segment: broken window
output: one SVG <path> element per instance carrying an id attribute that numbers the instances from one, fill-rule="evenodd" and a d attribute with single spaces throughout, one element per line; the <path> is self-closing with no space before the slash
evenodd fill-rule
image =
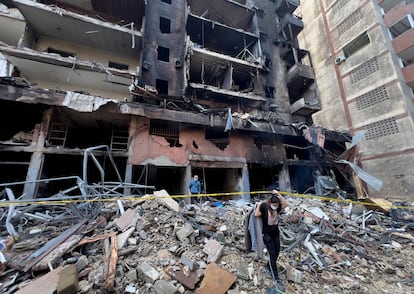
<path id="1" fill-rule="evenodd" d="M 274 92 L 275 88 L 273 87 L 267 86 L 266 84 L 265 89 L 265 97 L 270 98 L 274 98 Z"/>
<path id="2" fill-rule="evenodd" d="M 149 134 L 164 137 L 170 145 L 170 147 L 179 147 L 183 146 L 179 143 L 179 124 L 175 122 L 166 121 L 162 120 L 152 120 L 151 119 L 150 124 Z"/>
<path id="3" fill-rule="evenodd" d="M 2 181 L 2 183 L 13 182 L 19 182 L 25 180 L 29 165 L 31 156 L 31 153 L 27 152 L 4 152 L 4 151 L 0 153 L 0 178 Z M 23 191 L 24 185 L 18 185 L 12 187 L 13 191 L 16 195 L 20 195 Z"/>
<path id="4" fill-rule="evenodd" d="M 122 70 L 128 70 L 129 68 L 130 67 L 126 64 L 119 63 L 111 61 L 109 61 L 108 64 L 109 67 Z"/>
<path id="5" fill-rule="evenodd" d="M 205 139 L 208 140 L 218 147 L 220 150 L 224 150 L 228 145 L 230 140 L 229 139 L 229 133 L 225 132 L 221 129 L 207 128 L 205 131 Z"/>
<path id="6" fill-rule="evenodd" d="M 164 18 L 165 17 L 160 17 L 160 29 L 161 33 L 170 33 L 171 31 L 171 23 L 170 19 Z"/>
<path id="7" fill-rule="evenodd" d="M 311 147 L 304 139 L 300 137 L 296 137 L 286 136 L 284 139 L 284 144 L 287 159 L 302 160 L 309 160 L 310 158 L 310 153 Z"/>
<path id="8" fill-rule="evenodd" d="M 266 42 L 268 37 L 267 33 L 263 32 L 259 32 L 260 40 L 262 42 Z"/>
<path id="9" fill-rule="evenodd" d="M 57 54 L 63 57 L 75 57 L 76 55 L 76 53 L 74 53 L 53 48 L 52 47 L 48 47 L 46 51 L 49 53 L 56 54 Z"/>
<path id="10" fill-rule="evenodd" d="M 349 57 L 350 56 L 364 47 L 370 43 L 370 40 L 368 35 L 367 32 L 364 32 L 364 33 L 360 35 L 353 40 L 343 48 L 343 50 L 345 57 Z"/>
<path id="11" fill-rule="evenodd" d="M 297 191 L 297 193 L 304 193 L 310 189 L 314 187 L 313 167 L 309 166 L 302 166 L 292 165 L 294 166 L 289 166 L 289 171 L 291 186 L 293 191 Z"/>
<path id="12" fill-rule="evenodd" d="M 43 112 L 47 106 L 38 104 L 30 104 L 4 100 L 0 100 L 0 124 L 3 126 L 0 130 L 0 141 L 8 141 L 21 144 L 21 143 L 30 144 L 32 139 L 33 130 L 35 129 L 36 125 L 42 122 Z"/>
<path id="13" fill-rule="evenodd" d="M 259 134 L 254 136 L 254 142 L 258 149 L 261 150 L 263 145 L 267 145 L 272 146 L 273 144 L 273 140 L 271 136 L 265 135 L 261 135 Z"/>
<path id="14" fill-rule="evenodd" d="M 168 95 L 168 82 L 167 80 L 157 79 L 156 80 L 156 88 L 158 92 L 158 94 L 163 95 Z"/>
<path id="15" fill-rule="evenodd" d="M 257 9 L 256 12 L 257 16 L 261 18 L 264 18 L 265 13 L 263 9 Z"/>
<path id="16" fill-rule="evenodd" d="M 164 47 L 160 46 L 158 46 L 158 60 L 162 61 L 169 62 L 169 52 L 170 52 L 169 48 Z"/>
<path id="17" fill-rule="evenodd" d="M 250 164 L 249 167 L 249 175 L 250 187 L 251 191 L 269 191 L 273 189 L 279 189 L 279 183 L 278 178 L 279 172 L 279 168 L 275 166 L 270 166 L 270 167 L 257 164 Z"/>

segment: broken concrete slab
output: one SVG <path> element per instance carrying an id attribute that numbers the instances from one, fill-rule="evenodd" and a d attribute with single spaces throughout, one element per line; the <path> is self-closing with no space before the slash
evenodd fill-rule
<path id="1" fill-rule="evenodd" d="M 117 239 L 118 249 L 122 249 L 127 242 L 129 238 L 135 230 L 135 226 L 134 226 L 130 228 L 129 229 L 122 233 L 117 235 Z"/>
<path id="2" fill-rule="evenodd" d="M 68 265 L 63 268 L 60 273 L 59 278 L 57 289 L 57 294 L 70 294 L 77 293 L 79 287 L 78 283 L 78 279 L 77 270 L 75 265 Z"/>
<path id="3" fill-rule="evenodd" d="M 196 289 L 198 294 L 211 294 L 209 293 L 225 294 L 226 292 L 233 284 L 238 278 L 232 274 L 221 268 L 215 263 L 210 263 L 207 267 L 204 274 L 204 278 L 201 283 L 200 288 Z"/>
<path id="4" fill-rule="evenodd" d="M 34 280 L 29 283 L 23 288 L 17 291 L 16 294 L 33 294 L 35 288 L 37 293 L 48 294 L 53 294 L 55 293 L 58 286 L 61 271 L 62 271 L 63 267 L 59 267 L 38 278 Z"/>
<path id="5" fill-rule="evenodd" d="M 119 230 L 123 231 L 131 225 L 134 220 L 136 215 L 136 211 L 132 209 L 128 209 L 127 211 L 118 218 L 114 222 L 116 226 L 117 226 Z"/>
<path id="6" fill-rule="evenodd" d="M 187 288 L 191 290 L 195 289 L 195 287 L 199 280 L 199 278 L 196 272 L 183 273 L 185 272 L 181 270 L 176 271 L 172 270 L 169 273 L 171 277 L 179 282 Z"/>
<path id="7" fill-rule="evenodd" d="M 170 196 L 167 192 L 166 190 L 162 190 L 158 191 L 154 191 L 154 194 L 161 203 L 168 208 L 176 212 L 179 212 L 179 205 L 177 201 L 176 201 L 172 198 Z"/>

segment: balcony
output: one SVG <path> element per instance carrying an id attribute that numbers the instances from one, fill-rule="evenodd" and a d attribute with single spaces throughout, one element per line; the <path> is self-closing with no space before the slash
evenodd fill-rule
<path id="1" fill-rule="evenodd" d="M 303 116 L 308 116 L 312 114 L 321 110 L 321 104 L 320 106 L 319 96 L 318 98 L 316 95 L 311 98 L 306 99 L 303 97 L 298 100 L 291 105 L 290 109 L 292 114 Z"/>
<path id="2" fill-rule="evenodd" d="M 261 53 L 258 44 L 259 36 L 254 34 L 219 23 L 214 22 L 208 19 L 190 13 L 188 16 L 186 29 L 191 41 L 201 48 L 207 48 L 214 52 L 226 55 L 236 58 L 253 62 L 252 57 L 255 59 L 260 57 Z M 247 52 L 252 53 L 247 55 L 243 53 Z"/>
<path id="3" fill-rule="evenodd" d="M 290 44 L 286 44 L 286 41 L 284 47 L 282 43 L 278 45 L 282 47 L 282 49 L 285 49 L 281 55 L 282 59 L 285 61 L 288 68 L 289 69 L 295 64 L 300 62 L 303 58 L 309 54 L 309 51 L 293 47 L 290 46 Z"/>
<path id="4" fill-rule="evenodd" d="M 303 30 L 304 26 L 303 21 L 299 18 L 291 14 L 286 14 L 281 20 L 276 31 L 276 34 L 281 35 L 283 31 L 287 37 L 288 40 L 292 40 L 296 38 L 299 33 Z"/>
<path id="5" fill-rule="evenodd" d="M 114 53 L 137 58 L 140 55 L 142 36 L 141 32 L 136 30 L 133 25 L 123 26 L 76 13 L 56 6 L 41 4 L 34 1 L 24 0 L 15 0 L 14 3 L 22 13 L 28 23 L 33 27 L 37 34 L 53 38 L 104 50 Z"/>
<path id="6" fill-rule="evenodd" d="M 192 0 L 187 0 L 188 4 L 190 8 L 191 13 L 234 28 L 241 29 L 245 31 L 250 31 L 251 21 L 255 13 L 254 11 L 246 6 L 234 1 L 222 0 L 212 0 L 208 1 Z"/>
<path id="7" fill-rule="evenodd" d="M 122 70 L 111 68 L 95 62 L 81 61 L 74 57 L 63 57 L 57 54 L 44 53 L 25 48 L 21 49 L 0 43 L 0 51 L 7 59 L 12 64 L 16 67 L 21 76 L 31 84 L 38 87 L 68 91 L 81 91 L 91 95 L 120 99 L 124 99 L 130 96 L 128 88 L 135 77 L 135 74 L 126 70 Z"/>
<path id="8" fill-rule="evenodd" d="M 312 67 L 301 63 L 297 63 L 289 69 L 287 76 L 287 84 L 290 98 L 292 102 L 296 101 L 298 97 L 302 97 L 304 92 L 309 88 L 311 84 L 313 84 L 315 77 L 314 71 Z"/>
<path id="9" fill-rule="evenodd" d="M 0 3 L 0 40 L 10 45 L 17 45 L 20 38 L 23 34 L 26 26 L 25 21 L 23 17 L 17 9 L 13 8 L 8 8 Z"/>
<path id="10" fill-rule="evenodd" d="M 225 95 L 229 96 L 231 100 L 235 101 L 236 97 L 244 99 L 246 103 L 250 102 L 264 102 L 265 100 L 260 96 L 253 94 L 253 90 L 254 78 L 262 67 L 259 63 L 248 62 L 240 59 L 217 53 L 195 46 L 192 50 L 192 54 L 190 58 L 190 76 L 189 81 L 191 89 L 196 90 L 197 93 L 208 92 L 213 101 L 215 99 L 223 100 Z"/>
<path id="11" fill-rule="evenodd" d="M 286 13 L 291 14 L 295 11 L 300 4 L 300 0 L 278 0 L 276 6 L 277 6 L 276 11 L 277 13 L 284 14 Z"/>

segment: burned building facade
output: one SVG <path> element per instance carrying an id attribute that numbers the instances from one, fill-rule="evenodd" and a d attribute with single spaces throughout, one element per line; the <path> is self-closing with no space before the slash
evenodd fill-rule
<path id="1" fill-rule="evenodd" d="M 50 1 L 13 0 L 3 1 L 0 18 L 6 25 L 1 25 L 0 53 L 4 56 L 4 76 L 0 78 L 0 158 L 0 173 L 2 182 L 23 182 L 17 189 L 26 198 L 55 193 L 65 185 L 39 184 L 35 180 L 82 174 L 83 151 L 91 146 L 108 145 L 125 182 L 153 185 L 172 194 L 185 194 L 192 174 L 199 174 L 205 193 L 246 192 L 266 189 L 273 185 L 285 191 L 303 192 L 314 186 L 319 175 L 329 174 L 332 170 L 341 177 L 334 169 L 334 159 L 344 151 L 349 137 L 344 134 L 312 127 L 311 114 L 320 110 L 319 96 L 315 86 L 315 78 L 308 52 L 299 48 L 296 37 L 303 27 L 302 19 L 292 14 L 299 4 L 299 0 L 213 0 L 209 1 L 187 0 L 123 0 Z M 116 176 L 109 170 L 104 176 L 109 180 Z M 98 172 L 92 173 L 90 179 L 99 180 Z M 104 166 L 106 158 L 102 155 L 98 158 Z M 11 28 L 11 20 L 17 24 Z M 13 39 L 6 36 L 12 32 Z"/>

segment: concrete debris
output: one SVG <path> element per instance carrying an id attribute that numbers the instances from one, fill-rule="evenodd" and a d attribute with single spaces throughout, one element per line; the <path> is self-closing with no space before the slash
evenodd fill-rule
<path id="1" fill-rule="evenodd" d="M 100 204 L 99 214 L 90 215 L 90 219 L 62 218 L 61 206 L 46 206 L 38 205 L 32 210 L 50 216 L 47 220 L 26 215 L 22 219 L 18 215 L 9 220 L 16 229 L 16 236 L 11 236 L 3 229 L 0 251 L 4 255 L 3 266 L 0 272 L 0 287 L 3 293 L 32 293 L 35 288 L 40 293 L 71 293 L 77 289 L 77 293 L 207 293 L 276 293 L 270 276 L 265 271 L 267 252 L 245 251 L 245 220 L 255 204 L 249 203 L 235 206 L 232 201 L 220 201 L 221 205 L 209 205 L 208 201 L 195 204 L 173 205 L 166 191 L 156 191 L 161 197 L 148 195 L 136 201 L 121 200 L 126 212 L 120 216 L 117 201 Z M 369 209 L 359 204 L 351 205 L 317 199 L 287 197 L 290 208 L 282 217 L 280 227 L 282 249 L 278 262 L 281 283 L 287 293 L 409 293 L 414 291 L 414 249 L 413 219 L 407 207 L 414 207 L 409 203 L 404 203 L 405 209 L 399 208 L 393 213 L 387 214 L 381 209 L 373 210 L 370 202 L 366 202 Z M 7 209 L 3 213 L 2 224 L 5 228 Z M 264 196 L 259 195 L 252 202 L 256 202 Z M 20 206 L 16 211 L 25 211 Z"/>
<path id="2" fill-rule="evenodd" d="M 221 294 L 225 294 L 228 289 L 230 288 L 237 278 L 232 274 L 221 268 L 215 263 L 210 263 L 207 267 L 204 274 L 204 278 L 199 289 L 198 289 L 197 293 L 202 294 L 216 293 Z"/>

